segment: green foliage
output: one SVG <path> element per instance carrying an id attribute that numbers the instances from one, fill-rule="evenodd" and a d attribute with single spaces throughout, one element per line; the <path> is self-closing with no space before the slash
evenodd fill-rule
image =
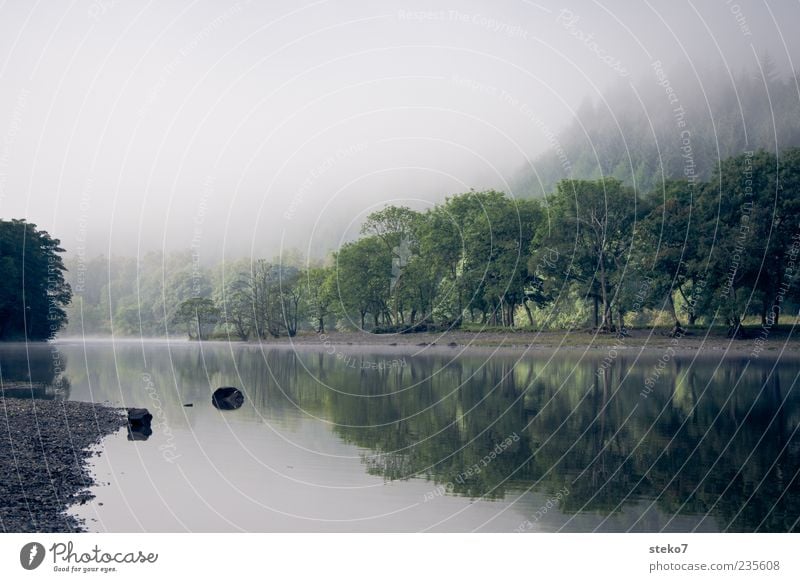
<path id="1" fill-rule="evenodd" d="M 68 319 L 65 307 L 70 302 L 72 295 L 71 289 L 64 277 L 66 269 L 60 254 L 64 252 L 58 239 L 52 238 L 46 231 L 38 230 L 35 225 L 22 220 L 0 221 L 0 266 L 3 276 L 0 280 L 0 340 L 20 340 L 37 341 L 51 339 L 66 324 Z"/>
<path id="2" fill-rule="evenodd" d="M 723 161 L 708 183 L 693 179 L 663 181 L 659 188 L 643 196 L 617 178 L 559 181 L 554 193 L 540 200 L 517 200 L 499 191 L 469 192 L 452 197 L 423 213 L 391 205 L 367 217 L 360 238 L 342 246 L 329 266 L 300 267 L 265 260 L 237 261 L 209 270 L 193 263 L 189 254 L 147 255 L 138 263 L 131 259 L 98 259 L 83 266 L 76 306 L 83 332 L 91 334 L 92 326 L 124 333 L 155 335 L 163 334 L 178 313 L 181 323 L 190 323 L 181 306 L 194 298 L 212 300 L 221 311 L 215 330 L 210 320 L 200 325 L 242 340 L 296 335 L 297 331 L 343 328 L 389 333 L 451 328 L 469 323 L 470 328 L 539 329 L 592 327 L 605 332 L 622 332 L 626 325 L 670 325 L 676 333 L 684 324 L 727 325 L 737 338 L 742 322 L 752 316 L 769 326 L 777 324 L 780 314 L 798 300 L 797 271 L 800 261 L 800 149 L 787 149 L 779 156 L 765 151 L 751 152 Z"/>
<path id="3" fill-rule="evenodd" d="M 618 180 L 610 178 L 596 181 L 578 180 L 566 180 L 559 183 L 555 194 L 547 199 L 548 209 L 548 221 L 537 233 L 535 249 L 532 256 L 531 269 L 535 264 L 546 279 L 548 292 L 560 295 L 560 290 L 577 285 L 587 297 L 602 307 L 595 319 L 595 326 L 609 331 L 614 329 L 612 309 L 625 310 L 620 296 L 623 284 L 631 274 L 630 259 L 634 244 L 635 225 L 638 208 L 641 204 L 632 189 L 626 187 Z"/>
<path id="4" fill-rule="evenodd" d="M 375 234 L 344 245 L 335 256 L 338 303 L 344 317 L 353 325 L 365 330 L 367 314 L 372 314 L 375 327 L 381 322 L 393 323 L 390 307 L 391 277 L 392 258 L 390 248 Z"/>
<path id="5" fill-rule="evenodd" d="M 207 339 L 209 327 L 213 327 L 219 320 L 220 311 L 211 299 L 198 297 L 195 297 L 184 301 L 180 304 L 174 317 L 175 323 L 182 323 L 186 325 L 187 332 L 189 339 L 198 339 L 202 340 Z"/>

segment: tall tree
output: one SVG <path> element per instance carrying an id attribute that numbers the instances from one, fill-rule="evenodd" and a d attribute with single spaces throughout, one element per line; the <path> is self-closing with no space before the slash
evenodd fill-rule
<path id="1" fill-rule="evenodd" d="M 189 339 L 196 338 L 202 340 L 207 339 L 209 328 L 213 327 L 219 320 L 220 311 L 211 299 L 196 297 L 183 301 L 180 305 L 174 317 L 175 322 L 185 324 Z"/>
<path id="2" fill-rule="evenodd" d="M 336 287 L 335 273 L 334 269 L 325 267 L 311 267 L 305 274 L 306 291 L 305 295 L 309 313 L 312 319 L 317 333 L 325 333 L 326 320 L 334 311 L 336 295 L 335 287 Z"/>
<path id="3" fill-rule="evenodd" d="M 624 186 L 618 179 L 593 180 L 566 180 L 559 182 L 556 193 L 548 199 L 548 216 L 535 236 L 533 261 L 543 272 L 548 274 L 554 287 L 577 284 L 587 298 L 599 303 L 602 307 L 597 325 L 600 330 L 607 331 L 615 329 L 612 310 L 618 298 L 617 291 L 623 278 L 632 274 L 627 265 L 634 240 L 638 200 L 633 190 Z M 555 260 L 545 260 L 543 253 L 553 256 Z"/>
<path id="4" fill-rule="evenodd" d="M 390 298 L 392 267 L 391 252 L 386 244 L 376 236 L 368 236 L 344 245 L 336 255 L 336 273 L 339 302 L 346 317 L 352 322 L 360 322 L 360 329 L 366 329 L 366 315 L 371 314 L 375 328 L 381 323 L 389 325 L 393 323 L 389 305 Z"/>
<path id="5" fill-rule="evenodd" d="M 0 221 L 0 265 L 3 275 L 0 279 L 0 340 L 18 340 L 23 339 L 35 341 L 51 339 L 68 322 L 65 307 L 69 304 L 72 295 L 70 285 L 65 281 L 64 274 L 66 270 L 61 255 L 65 251 L 60 246 L 60 241 L 51 237 L 46 231 L 36 229 L 36 225 L 22 220 Z"/>

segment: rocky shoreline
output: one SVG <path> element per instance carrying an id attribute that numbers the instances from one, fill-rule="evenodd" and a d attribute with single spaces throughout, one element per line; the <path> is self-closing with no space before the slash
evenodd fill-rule
<path id="1" fill-rule="evenodd" d="M 91 449 L 105 437 L 125 426 L 127 421 L 123 410 L 92 403 L 51 400 L 18 399 L 0 396 L 0 525 L 0 532 L 71 532 L 84 531 L 84 524 L 78 519 L 67 514 L 67 508 L 76 503 L 84 503 L 94 496 L 87 490 L 96 483 L 88 469 L 88 459 L 97 453 Z"/>
<path id="2" fill-rule="evenodd" d="M 790 325 L 772 330 L 765 339 L 757 328 L 748 329 L 748 339 L 728 339 L 724 329 L 704 330 L 690 330 L 680 337 L 671 337 L 666 329 L 636 329 L 621 338 L 615 334 L 597 334 L 587 331 L 500 331 L 496 330 L 478 331 L 453 330 L 442 333 L 429 332 L 408 334 L 374 334 L 366 332 L 327 332 L 322 334 L 303 332 L 294 337 L 269 338 L 260 342 L 253 340 L 246 342 L 217 338 L 203 343 L 231 343 L 235 345 L 325 351 L 332 354 L 337 352 L 374 350 L 378 349 L 407 354 L 409 350 L 416 353 L 436 351 L 490 353 L 501 351 L 515 353 L 551 353 L 556 352 L 603 353 L 611 349 L 646 355 L 660 355 L 667 349 L 686 356 L 773 357 L 800 359 L 800 341 Z M 170 343 L 175 346 L 193 344 L 182 339 L 171 339 Z M 115 338 L 116 342 L 127 341 Z"/>

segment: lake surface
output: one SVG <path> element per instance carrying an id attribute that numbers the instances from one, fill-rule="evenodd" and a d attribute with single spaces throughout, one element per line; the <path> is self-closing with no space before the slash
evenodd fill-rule
<path id="1" fill-rule="evenodd" d="M 0 364 L 5 382 L 29 379 L 46 387 L 37 395 L 148 408 L 154 416 L 152 435 L 144 441 L 124 430 L 106 439 L 92 467 L 99 483 L 94 502 L 72 509 L 95 531 L 797 531 L 800 514 L 799 362 L 714 356 L 669 358 L 659 352 L 642 358 L 632 351 L 609 357 L 606 351 L 500 354 L 451 348 L 361 348 L 342 346 L 318 349 L 215 343 L 62 341 L 48 346 L 0 347 Z M 237 411 L 218 411 L 210 405 L 213 389 L 227 385 L 240 387 L 246 395 L 245 405 Z"/>

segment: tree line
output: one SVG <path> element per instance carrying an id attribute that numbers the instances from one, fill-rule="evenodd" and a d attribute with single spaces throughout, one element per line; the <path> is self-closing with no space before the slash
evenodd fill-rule
<path id="1" fill-rule="evenodd" d="M 227 262 L 211 268 L 197 266 L 188 254 L 165 256 L 153 253 L 141 259 L 95 259 L 95 264 L 77 265 L 84 273 L 78 301 L 73 307 L 73 332 L 94 333 L 113 323 L 116 333 L 162 335 L 180 329 L 197 339 L 216 334 L 244 340 L 294 335 L 303 330 L 325 333 L 334 329 L 359 329 L 377 333 L 427 331 L 457 327 L 548 328 L 593 328 L 599 331 L 622 333 L 632 325 L 665 324 L 679 334 L 688 325 L 726 325 L 731 336 L 740 337 L 745 319 L 753 316 L 766 328 L 777 324 L 781 313 L 798 301 L 797 274 L 800 237 L 800 149 L 787 149 L 778 155 L 764 151 L 748 152 L 722 161 L 709 180 L 668 180 L 644 195 L 615 178 L 559 181 L 552 195 L 522 200 L 498 191 L 469 192 L 451 197 L 425 212 L 392 205 L 370 215 L 362 225 L 360 238 L 345 244 L 325 260 L 311 263 L 300 256 Z"/>

